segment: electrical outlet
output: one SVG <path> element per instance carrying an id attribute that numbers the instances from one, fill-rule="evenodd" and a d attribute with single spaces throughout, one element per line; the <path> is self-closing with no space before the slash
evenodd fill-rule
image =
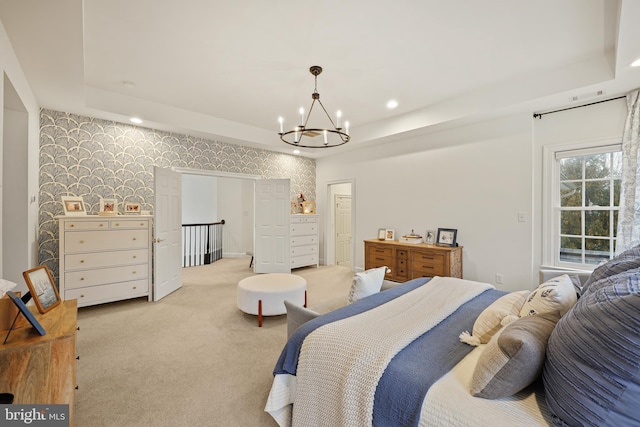
<path id="1" fill-rule="evenodd" d="M 503 284 L 503 280 L 504 280 L 503 274 L 498 273 L 498 274 L 495 275 L 495 280 L 496 284 Z"/>

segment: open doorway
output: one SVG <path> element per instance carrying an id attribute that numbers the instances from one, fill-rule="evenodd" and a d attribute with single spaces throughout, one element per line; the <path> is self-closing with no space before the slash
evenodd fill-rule
<path id="1" fill-rule="evenodd" d="M 354 260 L 354 247 L 353 236 L 355 232 L 354 217 L 354 182 L 350 180 L 330 182 L 327 186 L 327 214 L 325 234 L 325 249 L 326 253 L 325 260 L 326 265 L 339 265 L 347 267 L 353 270 Z"/>

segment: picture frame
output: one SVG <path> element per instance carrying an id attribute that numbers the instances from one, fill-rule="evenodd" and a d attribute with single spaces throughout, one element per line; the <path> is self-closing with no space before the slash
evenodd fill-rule
<path id="1" fill-rule="evenodd" d="M 42 265 L 23 272 L 23 276 L 32 297 L 37 308 L 40 313 L 45 313 L 53 309 L 61 303 L 61 299 L 58 291 L 55 285 L 50 271 L 46 265 Z"/>
<path id="2" fill-rule="evenodd" d="M 385 240 L 389 240 L 391 241 L 395 240 L 395 230 L 393 229 L 386 229 L 385 232 Z"/>
<path id="3" fill-rule="evenodd" d="M 16 306 L 20 312 L 29 322 L 34 329 L 41 335 L 47 334 L 44 328 L 38 321 L 32 312 L 28 308 L 22 300 L 21 298 L 11 291 L 7 291 L 7 295 Z M 8 333 L 6 338 L 5 336 L 5 342 L 8 337 Z M 13 324 L 12 327 L 9 331 L 13 330 Z"/>
<path id="4" fill-rule="evenodd" d="M 82 197 L 70 196 L 61 196 L 65 216 L 82 216 L 86 215 L 86 210 L 84 202 Z"/>
<path id="5" fill-rule="evenodd" d="M 315 214 L 315 202 L 311 201 L 305 201 L 303 202 L 302 203 L 302 213 L 305 214 Z"/>
<path id="6" fill-rule="evenodd" d="M 100 206 L 99 215 L 107 215 L 105 216 L 113 215 L 117 215 L 118 213 L 117 203 L 117 199 L 110 199 L 100 198 Z"/>
<path id="7" fill-rule="evenodd" d="M 141 210 L 141 205 L 140 203 L 132 202 L 128 202 L 130 203 L 125 203 L 124 208 L 124 212 L 127 216 L 128 215 L 140 214 Z"/>
<path id="8" fill-rule="evenodd" d="M 427 230 L 425 233 L 425 243 L 428 244 L 434 244 L 435 242 L 436 231 L 434 230 Z"/>
<path id="9" fill-rule="evenodd" d="M 378 231 L 378 240 L 385 240 L 386 238 L 386 229 L 384 228 L 379 228 Z"/>
<path id="10" fill-rule="evenodd" d="M 436 244 L 443 246 L 448 246 L 453 247 L 457 246 L 456 240 L 457 238 L 457 229 L 438 228 L 436 242 Z"/>

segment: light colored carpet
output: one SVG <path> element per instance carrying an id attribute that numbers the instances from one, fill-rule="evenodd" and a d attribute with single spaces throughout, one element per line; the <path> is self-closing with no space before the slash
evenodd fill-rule
<path id="1" fill-rule="evenodd" d="M 78 364 L 75 426 L 79 427 L 124 426 L 276 426 L 275 422 L 263 411 L 272 381 L 272 370 L 286 340 L 286 316 L 265 317 L 262 329 L 257 327 L 257 317 L 242 313 L 236 306 L 236 286 L 238 281 L 253 274 L 249 266 L 249 258 L 221 259 L 212 265 L 183 269 L 183 287 L 158 302 L 149 302 L 145 299 L 130 300 L 79 309 L 77 351 L 80 357 Z M 309 306 L 342 296 L 346 299 L 353 274 L 348 268 L 335 266 L 298 268 L 292 272 L 307 279 Z"/>

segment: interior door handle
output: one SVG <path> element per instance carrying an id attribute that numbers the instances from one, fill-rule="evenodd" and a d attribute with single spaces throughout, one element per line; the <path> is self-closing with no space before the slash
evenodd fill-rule
<path id="1" fill-rule="evenodd" d="M 163 239 L 157 238 L 156 241 L 156 243 L 159 243 L 167 239 Z"/>

